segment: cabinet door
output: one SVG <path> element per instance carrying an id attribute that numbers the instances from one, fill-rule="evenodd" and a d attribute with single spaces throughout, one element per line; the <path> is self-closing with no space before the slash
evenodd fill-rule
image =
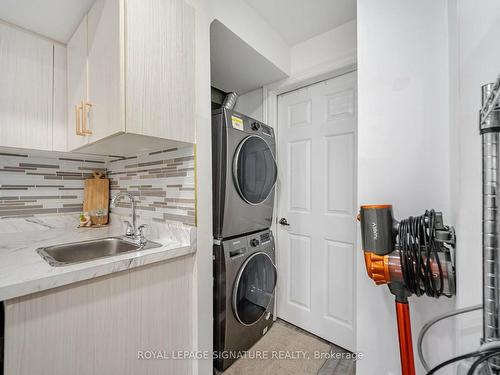
<path id="1" fill-rule="evenodd" d="M 6 146 L 50 150 L 52 146 L 52 102 L 53 80 L 53 43 L 0 22 L 0 146 Z"/>
<path id="2" fill-rule="evenodd" d="M 53 83 L 54 87 L 53 96 L 53 144 L 52 149 L 56 151 L 67 151 L 67 133 L 68 127 L 67 123 L 68 119 L 67 110 L 67 51 L 66 47 L 56 44 L 54 46 L 54 74 Z"/>
<path id="3" fill-rule="evenodd" d="M 80 128 L 81 126 L 81 112 L 76 110 L 79 105 L 87 99 L 87 18 L 85 17 L 82 21 L 70 40 L 67 46 L 67 76 L 68 80 L 67 84 L 68 90 L 68 130 L 67 134 L 68 150 L 72 150 L 82 146 L 88 143 L 88 136 L 77 134 L 77 112 L 80 118 Z"/>
<path id="4" fill-rule="evenodd" d="M 90 142 L 94 142 L 103 138 L 124 130 L 124 102 L 123 79 L 124 73 L 122 68 L 123 60 L 123 2 L 116 0 L 97 0 L 88 13 L 88 100 L 89 104 L 85 109 L 87 118 L 87 122 L 92 133 L 89 137 Z"/>
<path id="5" fill-rule="evenodd" d="M 126 0 L 126 117 L 126 131 L 134 133 L 181 141 L 194 142 L 195 112 L 195 10 L 182 0 L 159 1 L 155 0 Z"/>
<path id="6" fill-rule="evenodd" d="M 160 375 L 172 374 L 177 375 L 194 374 L 192 360 L 141 360 L 137 358 L 138 353 L 151 348 L 167 348 L 161 350 L 195 350 L 193 315 L 193 256 L 187 256 L 170 261 L 160 262 L 134 269 L 116 273 L 5 301 L 4 375 L 133 375 L 137 374 Z"/>

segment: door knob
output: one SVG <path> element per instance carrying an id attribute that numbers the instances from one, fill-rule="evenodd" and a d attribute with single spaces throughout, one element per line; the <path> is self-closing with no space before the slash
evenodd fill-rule
<path id="1" fill-rule="evenodd" d="M 279 224 L 283 225 L 284 226 L 289 226 L 290 224 L 288 223 L 286 218 L 282 218 L 279 220 Z"/>

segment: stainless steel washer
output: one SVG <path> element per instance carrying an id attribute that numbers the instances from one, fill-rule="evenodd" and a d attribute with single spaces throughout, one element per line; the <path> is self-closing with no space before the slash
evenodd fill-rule
<path id="1" fill-rule="evenodd" d="M 243 351 L 247 350 L 253 345 L 265 334 L 272 324 L 274 312 L 274 296 L 277 279 L 275 263 L 275 251 L 273 235 L 270 229 L 253 234 L 222 241 L 214 244 L 214 350 L 215 355 L 214 366 L 218 371 L 223 371 L 231 365 Z"/>
<path id="2" fill-rule="evenodd" d="M 274 198 L 274 189 L 277 177 L 277 167 L 275 159 L 275 136 L 272 128 L 256 120 L 233 111 L 225 109 L 218 109 L 212 113 L 213 195 L 213 220 L 214 238 L 221 239 L 249 233 L 269 228 L 272 222 Z"/>

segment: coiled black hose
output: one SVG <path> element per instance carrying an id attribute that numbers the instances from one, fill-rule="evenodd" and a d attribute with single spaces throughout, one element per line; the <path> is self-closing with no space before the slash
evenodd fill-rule
<path id="1" fill-rule="evenodd" d="M 468 372 L 467 371 L 467 375 L 473 375 L 479 366 L 486 361 L 492 358 L 492 357 L 499 356 L 500 354 L 500 350 L 497 349 L 497 350 L 490 353 L 482 356 L 478 359 L 473 362 Z"/>
<path id="2" fill-rule="evenodd" d="M 417 344 L 418 354 L 421 362 L 423 366 L 426 371 L 430 371 L 430 367 L 424 357 L 423 350 L 423 340 L 426 334 L 431 327 L 442 320 L 462 314 L 471 312 L 476 311 L 482 309 L 482 304 L 471 306 L 445 313 L 436 317 L 432 319 L 423 326 L 418 336 Z"/>
<path id="3" fill-rule="evenodd" d="M 402 273 L 406 287 L 410 292 L 419 296 L 425 294 L 428 296 L 437 298 L 442 295 L 444 286 L 442 266 L 438 254 L 438 245 L 435 240 L 436 228 L 436 214 L 434 210 L 427 210 L 425 214 L 415 217 L 410 217 L 401 221 L 399 225 L 397 240 L 400 251 L 399 251 Z M 437 278 L 433 276 L 432 267 L 433 262 L 436 264 L 439 274 Z"/>
<path id="4" fill-rule="evenodd" d="M 436 372 L 444 367 L 448 366 L 451 364 L 467 359 L 471 358 L 480 357 L 485 360 L 486 360 L 486 356 L 492 354 L 498 355 L 498 348 L 494 349 L 480 351 L 476 351 L 461 355 L 450 359 L 436 366 L 430 370 L 427 374 L 428 375 L 432 375 L 436 373 Z"/>

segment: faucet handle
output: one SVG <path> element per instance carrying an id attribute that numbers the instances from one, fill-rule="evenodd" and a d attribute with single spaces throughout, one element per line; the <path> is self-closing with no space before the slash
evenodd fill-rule
<path id="1" fill-rule="evenodd" d="M 141 224 L 137 229 L 137 234 L 141 236 L 144 236 L 144 229 L 149 228 L 151 227 L 147 224 Z"/>
<path id="2" fill-rule="evenodd" d="M 126 224 L 126 236 L 132 236 L 134 235 L 134 231 L 133 227 L 129 221 L 127 220 L 126 220 L 122 222 L 125 224 Z"/>
<path id="3" fill-rule="evenodd" d="M 142 232 L 145 228 L 149 228 L 150 226 L 147 224 L 141 224 L 137 229 L 141 234 Z"/>
<path id="4" fill-rule="evenodd" d="M 138 240 L 141 245 L 145 245 L 147 242 L 147 240 L 144 235 L 144 229 L 151 227 L 147 224 L 142 224 L 137 228 L 137 232 L 136 234 L 138 238 Z"/>

